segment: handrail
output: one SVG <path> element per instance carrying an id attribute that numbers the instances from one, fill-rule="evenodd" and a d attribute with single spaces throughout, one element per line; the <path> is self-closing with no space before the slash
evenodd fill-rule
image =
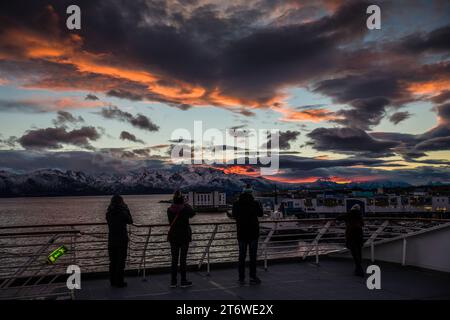
<path id="1" fill-rule="evenodd" d="M 0 240 L 0 283 L 14 286 L 17 277 L 27 277 L 22 283 L 25 287 L 55 285 L 54 280 L 48 282 L 46 276 L 57 276 L 65 273 L 65 267 L 76 262 L 84 272 L 106 271 L 108 266 L 107 239 L 107 223 L 94 223 L 12 226 L 0 227 Z M 293 257 L 298 258 L 315 256 L 316 262 L 319 263 L 319 256 L 329 253 L 345 251 L 345 224 L 333 218 L 316 218 L 312 219 L 260 219 L 261 230 L 260 245 L 258 252 L 258 259 L 264 262 L 264 268 L 268 269 L 268 261 L 275 259 Z M 231 220 L 220 222 L 191 222 L 193 240 L 188 258 L 188 264 L 201 267 L 206 264 L 206 270 L 209 274 L 212 264 L 235 261 L 238 253 L 235 222 Z M 129 231 L 128 270 L 143 271 L 143 280 L 147 277 L 146 269 L 157 267 L 168 267 L 170 263 L 170 254 L 169 245 L 166 239 L 168 224 L 136 224 L 130 226 Z M 450 219 L 418 218 L 367 217 L 364 229 L 365 240 L 374 245 L 413 234 L 445 226 L 450 223 Z M 71 251 L 53 266 L 42 264 L 51 248 L 65 244 Z M 59 238 L 42 252 L 35 251 L 47 242 L 49 236 L 58 234 Z M 0 288 L 0 300 L 5 295 L 4 288 Z M 25 265 L 25 270 L 20 269 Z"/>
<path id="2" fill-rule="evenodd" d="M 73 227 L 86 226 L 105 226 L 108 224 L 105 222 L 99 222 L 95 223 L 76 223 L 54 224 L 28 225 L 14 225 L 0 226 L 0 230 L 7 229 L 35 228 L 40 228 L 47 227 L 51 228 L 56 227 L 68 227 L 75 226 Z M 450 222 L 450 219 L 433 218 L 409 217 L 389 217 L 381 216 L 377 217 L 370 216 L 366 217 L 362 217 L 366 220 L 374 220 L 409 221 L 418 221 L 441 222 Z M 331 220 L 336 220 L 336 218 L 317 218 L 295 219 L 271 219 L 265 220 L 264 218 L 260 220 L 260 223 L 289 222 L 321 222 Z M 190 225 L 193 226 L 199 226 L 219 224 L 226 225 L 232 225 L 236 223 L 235 221 L 225 221 L 221 222 L 191 222 Z M 170 225 L 168 223 L 160 224 L 145 224 L 133 223 L 132 226 L 137 227 L 167 227 Z"/>

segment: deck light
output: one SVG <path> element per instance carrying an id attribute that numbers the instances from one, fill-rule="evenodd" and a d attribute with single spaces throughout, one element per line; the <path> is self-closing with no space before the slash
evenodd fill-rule
<path id="1" fill-rule="evenodd" d="M 49 254 L 47 258 L 47 262 L 50 264 L 55 264 L 58 259 L 66 253 L 67 253 L 68 249 L 63 245 L 64 246 L 61 246 Z"/>

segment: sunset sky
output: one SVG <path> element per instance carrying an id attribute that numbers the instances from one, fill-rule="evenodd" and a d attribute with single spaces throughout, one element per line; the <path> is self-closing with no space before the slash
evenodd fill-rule
<path id="1" fill-rule="evenodd" d="M 193 131 L 193 121 L 202 120 L 204 128 L 216 128 L 229 134 L 231 129 L 280 129 L 280 172 L 269 179 L 286 182 L 310 182 L 320 178 L 341 182 L 353 181 L 398 180 L 417 184 L 432 181 L 450 182 L 450 1 L 304 1 L 242 0 L 80 1 L 15 1 L 0 2 L 0 168 L 20 172 L 46 168 L 72 169 L 87 172 L 122 172 L 142 167 L 158 168 L 172 166 L 169 156 L 172 132 L 180 127 Z M 381 30 L 368 30 L 366 8 L 375 3 L 381 7 Z M 75 3 L 81 8 L 81 30 L 68 30 L 66 8 Z M 218 166 L 227 173 L 257 174 L 252 166 Z M 241 157 L 238 149 L 234 156 Z"/>

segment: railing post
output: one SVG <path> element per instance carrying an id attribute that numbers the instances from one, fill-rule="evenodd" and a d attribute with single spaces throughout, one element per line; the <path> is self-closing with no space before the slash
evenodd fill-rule
<path id="1" fill-rule="evenodd" d="M 274 222 L 276 223 L 267 236 L 264 240 L 263 244 L 264 252 L 264 268 L 266 272 L 268 269 L 268 257 L 267 250 L 268 242 L 269 242 L 278 226 L 278 222 Z"/>
<path id="2" fill-rule="evenodd" d="M 264 268 L 266 272 L 268 269 L 267 256 L 268 258 L 267 254 L 267 250 L 265 247 L 264 254 L 265 258 L 264 259 Z"/>
<path id="3" fill-rule="evenodd" d="M 7 277 L 6 281 L 2 282 L 0 288 L 6 288 L 10 286 L 16 279 L 26 271 L 29 266 L 39 258 L 41 254 L 51 246 L 60 236 L 60 234 L 56 234 L 52 236 L 48 242 L 44 244 L 38 249 L 34 255 L 30 256 L 28 260 L 20 267 L 17 269 L 15 273 L 8 278 Z"/>
<path id="4" fill-rule="evenodd" d="M 387 220 L 386 220 L 378 227 L 376 231 L 374 231 L 370 237 L 365 243 L 366 244 L 373 243 L 376 239 L 380 233 L 382 233 L 385 228 L 389 225 L 389 221 Z"/>
<path id="5" fill-rule="evenodd" d="M 208 247 L 207 258 L 207 274 L 209 277 L 210 273 L 210 252 Z"/>
<path id="6" fill-rule="evenodd" d="M 74 233 L 71 238 L 71 242 L 72 256 L 72 264 L 76 265 L 76 240 L 77 242 L 76 236 Z M 75 231 L 75 227 L 73 226 L 71 226 L 71 229 Z"/>
<path id="7" fill-rule="evenodd" d="M 329 221 L 319 230 L 318 231 L 317 235 L 315 238 L 311 243 L 313 245 L 318 243 L 323 235 L 328 231 L 331 225 L 331 221 Z M 304 251 L 303 256 L 303 260 L 305 260 L 312 249 L 312 246 L 309 246 L 307 250 Z"/>
<path id="8" fill-rule="evenodd" d="M 143 279 L 141 280 L 146 281 L 146 250 L 144 250 L 143 255 Z"/>
<path id="9" fill-rule="evenodd" d="M 206 256 L 207 260 L 208 266 L 207 265 L 208 271 L 208 275 L 209 273 L 209 258 L 210 248 L 217 232 L 218 230 L 218 224 L 216 223 L 213 231 L 206 247 L 198 264 L 198 269 L 200 270 L 203 264 L 203 262 Z"/>
<path id="10" fill-rule="evenodd" d="M 139 271 L 143 266 L 143 281 L 146 281 L 146 253 L 150 237 L 151 236 L 152 226 L 149 226 L 149 229 L 147 235 L 146 240 L 143 251 L 141 262 L 139 267 Z"/>
<path id="11" fill-rule="evenodd" d="M 405 238 L 403 238 L 402 255 L 402 266 L 405 266 L 406 264 L 406 253 L 407 239 Z"/>
<path id="12" fill-rule="evenodd" d="M 372 240 L 370 244 L 371 246 L 371 262 L 375 262 L 374 249 L 374 243 Z"/>
<path id="13" fill-rule="evenodd" d="M 318 242 L 317 240 L 315 249 L 316 257 L 316 264 L 319 265 L 319 251 L 318 246 Z"/>
<path id="14" fill-rule="evenodd" d="M 131 226 L 129 226 L 128 229 L 128 240 L 127 257 L 127 263 L 128 267 L 130 263 L 130 252 L 131 244 L 130 246 L 131 240 Z"/>

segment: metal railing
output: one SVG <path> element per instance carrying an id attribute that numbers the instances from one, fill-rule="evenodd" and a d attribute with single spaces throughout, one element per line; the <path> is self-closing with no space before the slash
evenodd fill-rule
<path id="1" fill-rule="evenodd" d="M 109 262 L 107 246 L 108 231 L 105 223 L 82 224 L 68 224 L 0 227 L 0 299 L 21 298 L 71 298 L 73 294 L 66 286 L 66 267 L 73 264 L 78 265 L 84 274 L 108 271 Z M 275 259 L 296 258 L 305 259 L 312 256 L 318 264 L 321 255 L 345 250 L 345 224 L 334 219 L 305 219 L 297 220 L 291 219 L 281 220 L 262 220 L 259 243 L 258 258 L 267 270 L 270 261 Z M 191 223 L 193 240 L 189 248 L 188 264 L 200 270 L 204 267 L 209 275 L 212 266 L 221 263 L 229 263 L 237 261 L 238 251 L 236 236 L 235 221 L 227 222 L 199 223 Z M 171 263 L 170 248 L 167 238 L 168 224 L 134 224 L 129 227 L 129 248 L 126 268 L 136 272 L 146 280 L 149 270 L 168 267 Z M 367 218 L 364 229 L 365 245 L 371 247 L 372 259 L 376 259 L 374 247 L 377 242 L 405 236 L 444 224 L 449 224 L 450 220 L 426 219 L 384 218 Z M 69 249 L 67 254 L 63 256 L 53 265 L 46 263 L 48 253 L 63 245 Z"/>

